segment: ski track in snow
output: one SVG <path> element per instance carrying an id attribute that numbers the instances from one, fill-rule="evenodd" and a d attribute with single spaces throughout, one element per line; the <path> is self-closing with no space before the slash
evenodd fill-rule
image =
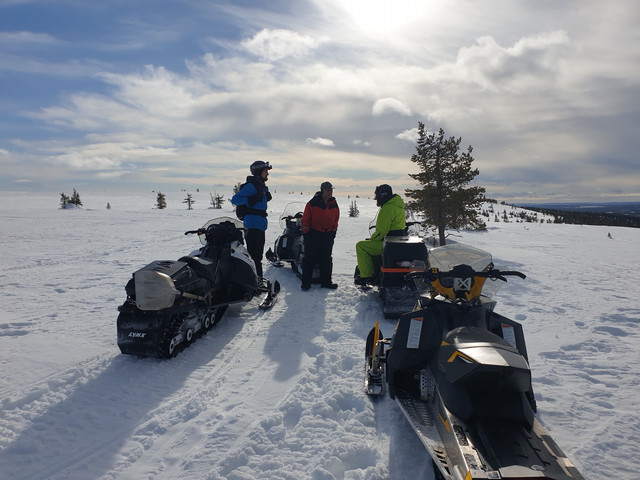
<path id="1" fill-rule="evenodd" d="M 347 218 L 348 199 L 338 199 L 343 212 L 334 250 L 334 278 L 341 287 L 335 292 L 317 288 L 301 293 L 298 280 L 288 267 L 266 266 L 265 275 L 282 283 L 280 298 L 270 311 L 260 311 L 255 303 L 231 306 L 215 328 L 172 360 L 142 359 L 118 354 L 115 335 L 116 308 L 124 299 L 124 286 L 132 272 L 154 259 L 175 259 L 198 247 L 193 237 L 184 237 L 183 232 L 200 226 L 213 216 L 233 215 L 230 210 L 152 210 L 149 199 L 96 199 L 96 206 L 110 202 L 113 209 L 58 210 L 50 198 L 12 197 L 0 202 L 0 247 L 4 260 L 0 273 L 0 366 L 0 476 L 12 479 L 314 479 L 433 479 L 431 462 L 399 410 L 390 398 L 370 399 L 363 392 L 364 338 L 377 319 L 385 335 L 390 336 L 396 323 L 382 318 L 376 291 L 362 292 L 352 285 L 356 241 L 367 236 L 367 226 L 377 210 L 372 200 L 357 199 L 360 218 Z M 637 413 L 640 384 L 635 368 L 640 352 L 638 336 L 640 288 L 633 278 L 637 269 L 639 232 L 634 229 L 538 224 L 491 224 L 487 233 L 462 232 L 451 238 L 491 251 L 497 266 L 525 271 L 527 280 L 513 279 L 496 294 L 497 311 L 524 324 L 540 419 L 589 480 L 634 479 L 640 466 L 636 453 L 640 427 Z M 274 196 L 265 251 L 281 232 L 276 219 L 288 200 L 301 201 L 301 197 Z"/>

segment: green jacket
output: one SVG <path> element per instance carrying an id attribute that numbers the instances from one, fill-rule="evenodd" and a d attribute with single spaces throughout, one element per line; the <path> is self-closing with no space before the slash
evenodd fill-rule
<path id="1" fill-rule="evenodd" d="M 377 218 L 375 231 L 371 236 L 371 241 L 382 241 L 389 231 L 396 230 L 404 230 L 406 226 L 405 221 L 405 205 L 401 197 L 395 194 L 380 208 Z"/>

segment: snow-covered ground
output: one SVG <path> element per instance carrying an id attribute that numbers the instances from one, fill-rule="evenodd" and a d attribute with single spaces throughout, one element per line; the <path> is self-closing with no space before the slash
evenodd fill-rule
<path id="1" fill-rule="evenodd" d="M 382 317 L 375 291 L 364 293 L 352 286 L 356 241 L 365 237 L 377 209 L 373 200 L 356 199 L 360 217 L 348 218 L 350 199 L 338 198 L 343 213 L 334 251 L 336 291 L 300 291 L 299 282 L 289 268 L 265 267 L 266 276 L 279 280 L 284 288 L 276 305 L 267 312 L 252 304 L 231 306 L 220 324 L 173 360 L 142 359 L 120 354 L 116 342 L 117 307 L 125 298 L 124 287 L 132 272 L 155 259 L 176 259 L 199 245 L 195 237 L 185 237 L 182 232 L 202 226 L 210 217 L 231 214 L 228 202 L 221 211 L 208 209 L 209 193 L 197 193 L 193 211 L 181 203 L 185 192 L 167 194 L 168 209 L 154 210 L 155 194 L 123 196 L 82 194 L 83 209 L 60 210 L 57 195 L 37 196 L 0 192 L 0 477 L 10 479 L 314 479 L 433 479 L 431 462 L 394 402 L 387 398 L 372 402 L 362 391 L 364 339 L 377 319 L 388 336 L 395 323 Z M 637 279 L 640 256 L 640 230 L 624 228 L 493 222 L 493 214 L 487 233 L 463 232 L 451 238 L 492 252 L 495 265 L 526 272 L 527 280 L 512 279 L 497 293 L 497 311 L 524 323 L 541 421 L 589 480 L 636 479 L 640 470 L 638 454 L 640 395 L 639 364 L 640 284 Z M 271 246 L 279 233 L 278 215 L 289 201 L 308 201 L 309 196 L 274 194 L 266 243 Z M 493 206 L 498 212 L 511 207 Z"/>

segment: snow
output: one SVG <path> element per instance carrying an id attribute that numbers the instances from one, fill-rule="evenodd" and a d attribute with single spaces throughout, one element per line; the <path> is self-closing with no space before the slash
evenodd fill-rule
<path id="1" fill-rule="evenodd" d="M 375 291 L 361 292 L 352 285 L 356 241 L 365 237 L 377 209 L 372 200 L 356 198 L 360 217 L 348 218 L 350 198 L 337 198 L 343 212 L 334 250 L 336 292 L 315 287 L 304 293 L 291 269 L 265 265 L 265 275 L 282 283 L 281 297 L 270 311 L 260 311 L 255 303 L 231 306 L 218 326 L 172 360 L 144 359 L 120 354 L 116 342 L 117 307 L 125 300 L 124 286 L 134 271 L 155 259 L 176 259 L 199 246 L 195 237 L 184 237 L 183 232 L 201 226 L 212 217 L 231 214 L 231 205 L 212 211 L 207 193 L 197 193 L 193 211 L 181 204 L 185 193 L 167 194 L 167 210 L 154 210 L 155 194 L 120 196 L 82 194 L 84 208 L 61 210 L 55 196 L 0 192 L 0 299 L 0 471 L 3 479 L 30 479 L 371 479 L 434 478 L 430 460 L 394 402 L 388 398 L 372 401 L 362 391 L 364 339 L 377 319 L 388 336 L 396 323 L 383 318 Z M 589 480 L 634 479 L 640 467 L 638 457 L 640 381 L 637 372 L 640 347 L 637 331 L 640 321 L 638 272 L 640 229 L 560 225 L 544 223 L 493 223 L 493 215 L 487 232 L 461 232 L 450 239 L 490 251 L 497 267 L 522 270 L 528 279 L 511 278 L 496 295 L 497 311 L 524 324 L 541 422 Z M 277 217 L 289 201 L 307 201 L 311 196 L 275 194 L 271 203 L 267 248 L 281 232 Z M 493 206 L 499 212 L 512 207 Z"/>

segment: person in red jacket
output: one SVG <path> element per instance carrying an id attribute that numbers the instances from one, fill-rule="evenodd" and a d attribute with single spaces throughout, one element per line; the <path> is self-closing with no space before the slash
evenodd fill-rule
<path id="1" fill-rule="evenodd" d="M 339 207 L 333 195 L 333 187 L 330 182 L 326 181 L 321 184 L 320 190 L 306 205 L 302 219 L 302 229 L 304 241 L 304 251 L 305 255 L 303 261 L 301 290 L 305 291 L 309 290 L 313 274 L 314 263 L 319 262 L 321 288 L 337 289 L 338 285 L 332 282 L 332 250 L 338 226 L 339 214 Z"/>

